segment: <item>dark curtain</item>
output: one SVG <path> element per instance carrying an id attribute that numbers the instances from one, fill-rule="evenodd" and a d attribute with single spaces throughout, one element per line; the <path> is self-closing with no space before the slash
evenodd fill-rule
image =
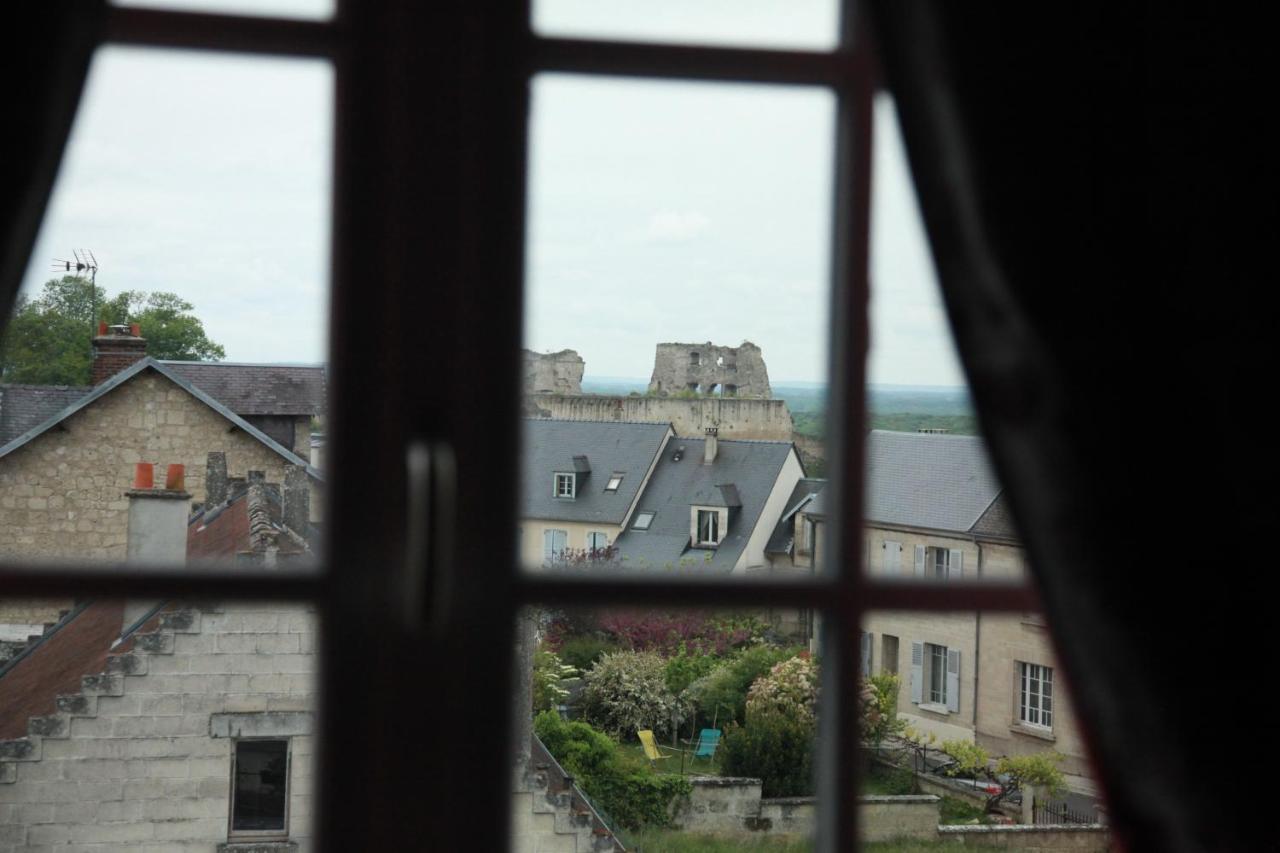
<path id="1" fill-rule="evenodd" d="M 5 83 L 5 123 L 0 138 L 0 314 L 6 322 L 40 227 L 103 20 L 104 4 L 99 0 L 43 0 L 6 9 L 5 22 L 0 28 L 0 65 Z"/>
<path id="2" fill-rule="evenodd" d="M 1075 700 L 1110 800 L 1118 836 L 1130 850 L 1253 850 L 1273 847 L 1252 836 L 1267 820 L 1264 786 L 1276 724 L 1269 710 L 1265 626 L 1272 618 L 1265 541 L 1274 525 L 1263 468 L 1271 468 L 1274 310 L 1262 304 L 1273 250 L 1276 202 L 1270 189 L 1270 59 L 1260 23 L 1198 9 L 1094 3 L 1061 5 L 873 0 L 871 7 L 885 82 L 894 96 L 946 300 L 985 434 L 1014 507 Z"/>

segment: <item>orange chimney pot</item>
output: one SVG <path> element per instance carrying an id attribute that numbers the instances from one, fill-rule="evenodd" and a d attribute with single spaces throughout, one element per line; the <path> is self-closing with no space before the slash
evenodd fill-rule
<path id="1" fill-rule="evenodd" d="M 154 467 L 152 463 L 140 462 L 135 465 L 135 475 L 134 488 L 139 490 L 146 489 L 152 489 L 154 481 Z"/>

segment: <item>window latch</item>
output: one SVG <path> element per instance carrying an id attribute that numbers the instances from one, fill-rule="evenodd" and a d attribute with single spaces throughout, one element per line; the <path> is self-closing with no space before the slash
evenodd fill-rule
<path id="1" fill-rule="evenodd" d="M 451 446 L 445 443 L 416 440 L 405 451 L 408 480 L 406 555 L 399 593 L 402 625 L 409 632 L 420 629 L 425 615 L 433 633 L 444 634 L 453 610 L 451 603 L 454 590 L 453 564 L 454 509 L 456 505 L 456 460 Z"/>

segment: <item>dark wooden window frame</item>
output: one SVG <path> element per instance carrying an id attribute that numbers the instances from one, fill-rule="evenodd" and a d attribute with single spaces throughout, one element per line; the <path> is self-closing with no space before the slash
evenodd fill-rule
<path id="1" fill-rule="evenodd" d="M 832 570 L 809 581 L 713 582 L 532 576 L 518 572 L 514 537 L 494 544 L 491 530 L 516 527 L 514 496 L 496 499 L 485 484 L 500 481 L 518 465 L 516 424 L 523 264 L 525 135 L 529 79 L 541 72 L 827 87 L 837 96 L 830 434 L 864 435 L 872 115 L 877 63 L 858 4 L 845 0 L 839 48 L 826 52 L 624 43 L 534 36 L 525 3 L 367 3 L 345 0 L 332 21 L 302 21 L 122 8 L 109 10 L 101 43 L 329 60 L 336 70 L 331 349 L 330 535 L 324 567 L 308 572 L 0 565 L 0 588 L 5 596 L 143 596 L 310 601 L 320 607 L 324 645 L 317 831 L 323 850 L 400 845 L 455 850 L 476 842 L 474 818 L 482 818 L 496 850 L 510 813 L 505 762 L 511 743 L 484 726 L 505 716 L 514 616 L 523 605 L 789 606 L 822 611 L 827 660 L 819 771 L 819 850 L 851 849 L 857 832 L 854 797 L 833 794 L 857 790 L 856 705 L 861 617 L 870 609 L 1027 612 L 1041 609 L 1027 585 L 965 582 L 931 586 L 862 575 L 862 446 L 857 440 L 832 449 L 834 524 L 826 526 Z M 451 354 L 487 380 L 492 405 L 478 413 L 463 377 L 445 378 L 432 395 L 423 392 L 423 377 L 457 341 L 446 329 L 482 323 L 490 336 Z M 485 741 L 451 737 L 463 711 L 476 708 Z M 484 780 L 463 783 L 450 768 L 463 755 Z M 404 731 L 404 711 L 417 712 L 417 724 Z M 468 526 L 483 525 L 488 537 L 468 536 Z M 473 693 L 452 699 L 442 684 Z M 449 231 L 433 243 L 433 225 Z"/>

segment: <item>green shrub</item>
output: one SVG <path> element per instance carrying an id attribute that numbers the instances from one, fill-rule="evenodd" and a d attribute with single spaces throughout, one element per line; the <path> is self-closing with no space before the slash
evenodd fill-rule
<path id="1" fill-rule="evenodd" d="M 562 662 L 567 665 L 572 666 L 582 672 L 588 671 L 605 653 L 616 651 L 619 647 L 613 642 L 596 636 L 584 635 L 565 638 L 561 643 L 558 653 Z"/>
<path id="2" fill-rule="evenodd" d="M 677 702 L 666 687 L 665 662 L 657 653 L 620 651 L 603 655 L 585 676 L 586 685 L 582 695 L 581 710 L 585 720 L 618 737 L 634 737 L 637 730 L 650 729 L 658 733 L 669 732 Z"/>
<path id="3" fill-rule="evenodd" d="M 707 675 L 720 663 L 721 659 L 712 654 L 702 654 L 696 651 L 690 652 L 682 642 L 676 654 L 668 659 L 665 666 L 665 680 L 668 691 L 674 696 L 680 696 L 694 680 Z"/>
<path id="4" fill-rule="evenodd" d="M 627 770 L 618 759 L 616 743 L 607 735 L 582 722 L 566 722 L 549 710 L 538 715 L 534 722 L 534 731 L 551 753 L 593 801 L 621 827 L 633 831 L 649 827 L 670 826 L 673 800 L 690 795 L 692 787 L 683 776 L 656 774 L 649 770 Z"/>
<path id="5" fill-rule="evenodd" d="M 749 689 L 746 702 L 746 717 L 748 724 L 767 716 L 785 717 L 810 726 L 814 725 L 818 687 L 818 669 L 807 656 L 797 656 L 776 664 L 767 675 L 757 678 Z"/>
<path id="6" fill-rule="evenodd" d="M 691 683 L 687 689 L 687 698 L 698 707 L 700 716 L 708 720 L 717 717 L 723 722 L 733 720 L 741 722 L 745 720 L 747 694 L 752 684 L 757 678 L 770 672 L 774 665 L 795 655 L 795 649 L 785 649 L 767 645 L 758 645 L 747 648 L 736 656 L 720 664 L 707 674 Z"/>
<path id="7" fill-rule="evenodd" d="M 762 715 L 745 726 L 732 725 L 726 732 L 721 748 L 722 758 L 721 771 L 724 775 L 756 777 L 762 779 L 762 797 L 807 796 L 813 794 L 812 759 L 815 726 L 776 715 Z"/>
<path id="8" fill-rule="evenodd" d="M 569 695 L 569 691 L 560 685 L 563 680 L 577 675 L 579 671 L 574 667 L 562 663 L 560 659 L 554 652 L 542 648 L 535 652 L 532 677 L 532 689 L 533 711 L 537 712 L 555 708 Z"/>

